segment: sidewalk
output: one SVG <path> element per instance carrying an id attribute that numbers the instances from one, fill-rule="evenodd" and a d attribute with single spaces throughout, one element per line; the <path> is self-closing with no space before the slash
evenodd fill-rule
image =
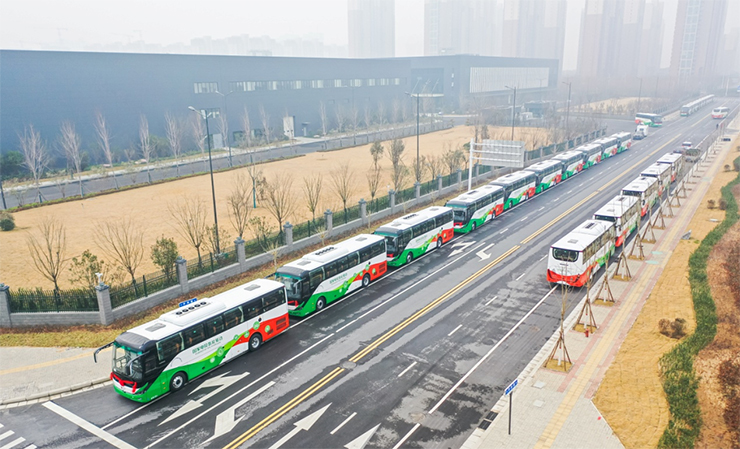
<path id="1" fill-rule="evenodd" d="M 688 198 L 681 198 L 681 208 L 673 208 L 675 217 L 666 219 L 666 230 L 655 230 L 656 244 L 644 244 L 645 261 L 629 260 L 628 264 L 633 277 L 628 282 L 611 278 L 617 263 L 611 263 L 609 285 L 616 301 L 614 307 L 592 304 L 592 313 L 599 330 L 587 337 L 583 333 L 572 330 L 584 305 L 585 297 L 575 308 L 564 324 L 566 345 L 573 365 L 568 374 L 543 367 L 557 342 L 559 334 L 555 333 L 518 377 L 519 384 L 513 392 L 511 435 L 508 434 L 509 398 L 503 395 L 464 444 L 464 449 L 515 448 L 578 448 L 583 447 L 620 448 L 624 447 L 592 401 L 600 383 L 641 310 L 698 207 L 702 202 L 714 175 L 719 170 L 730 145 L 725 142 L 719 152 L 697 168 L 698 181 L 688 193 Z M 592 299 L 599 290 L 600 280 L 591 290 Z M 632 247 L 632 239 L 627 248 Z"/>

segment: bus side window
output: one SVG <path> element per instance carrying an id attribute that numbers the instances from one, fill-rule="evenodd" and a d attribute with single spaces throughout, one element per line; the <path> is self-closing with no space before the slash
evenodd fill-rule
<path id="1" fill-rule="evenodd" d="M 371 255 L 373 256 L 377 256 L 386 253 L 385 244 L 383 240 L 372 245 L 371 251 Z"/>
<path id="2" fill-rule="evenodd" d="M 185 348 L 191 347 L 205 340 L 205 334 L 203 324 L 198 324 L 184 331 L 183 332 L 185 343 Z"/>
<path id="3" fill-rule="evenodd" d="M 424 233 L 423 230 L 423 224 L 420 224 L 416 225 L 412 228 L 413 232 L 413 237 L 415 238 L 420 236 Z"/>
<path id="4" fill-rule="evenodd" d="M 223 317 L 220 315 L 210 318 L 206 323 L 206 333 L 209 338 L 223 332 L 224 328 L 224 324 Z"/>
<path id="5" fill-rule="evenodd" d="M 360 255 L 360 262 L 363 263 L 367 261 L 371 258 L 372 250 L 373 246 L 369 246 L 367 247 L 361 248 L 359 253 Z"/>
<path id="6" fill-rule="evenodd" d="M 349 268 L 356 266 L 360 264 L 359 255 L 357 252 L 352 252 L 354 253 L 350 253 L 347 257 L 348 265 Z"/>
<path id="7" fill-rule="evenodd" d="M 324 275 L 323 270 L 320 268 L 310 272 L 310 287 L 312 290 L 318 287 L 320 283 L 324 281 Z"/>
<path id="8" fill-rule="evenodd" d="M 245 321 L 251 319 L 258 317 L 262 313 L 263 305 L 263 300 L 260 298 L 249 301 L 241 306 L 244 313 L 244 317 Z"/>
<path id="9" fill-rule="evenodd" d="M 157 343 L 157 354 L 160 362 L 165 362 L 170 360 L 176 356 L 183 348 L 182 341 L 182 337 L 180 333 L 175 334 L 175 335 L 168 337 Z"/>
<path id="10" fill-rule="evenodd" d="M 238 325 L 243 322 L 243 317 L 241 309 L 237 307 L 237 308 L 232 309 L 223 313 L 225 329 L 229 329 L 234 327 Z"/>
<path id="11" fill-rule="evenodd" d="M 349 258 L 346 256 L 339 259 L 338 263 L 339 267 L 339 271 L 340 273 L 345 271 L 349 269 Z"/>
<path id="12" fill-rule="evenodd" d="M 330 278 L 336 275 L 338 271 L 338 261 L 335 261 L 330 263 L 325 266 L 326 276 L 326 278 Z"/>
<path id="13" fill-rule="evenodd" d="M 263 312 L 266 312 L 278 306 L 284 302 L 284 296 L 281 291 L 276 291 L 265 296 L 262 300 Z M 283 298 L 280 297 L 283 296 Z"/>

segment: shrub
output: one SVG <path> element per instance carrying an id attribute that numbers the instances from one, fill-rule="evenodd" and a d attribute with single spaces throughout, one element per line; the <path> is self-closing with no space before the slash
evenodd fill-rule
<path id="1" fill-rule="evenodd" d="M 178 255 L 177 243 L 173 239 L 162 236 L 156 240 L 156 244 L 151 247 L 151 258 L 154 264 L 161 268 L 168 280 L 173 279 L 175 269 L 175 265 Z"/>
<path id="2" fill-rule="evenodd" d="M 710 209 L 714 209 L 716 204 L 715 200 L 711 199 L 709 200 L 708 201 L 708 208 Z"/>
<path id="3" fill-rule="evenodd" d="M 720 198 L 718 202 L 718 208 L 723 211 L 726 210 L 727 206 L 727 202 L 724 198 Z"/>
<path id="4" fill-rule="evenodd" d="M 673 321 L 664 318 L 659 321 L 659 332 L 664 335 L 670 338 L 679 339 L 686 335 L 685 329 L 686 321 L 681 318 L 677 318 Z"/>
<path id="5" fill-rule="evenodd" d="M 736 171 L 740 171 L 740 160 L 736 159 L 733 162 L 735 172 Z"/>
<path id="6" fill-rule="evenodd" d="M 0 211 L 0 229 L 3 231 L 10 231 L 14 229 L 15 225 L 14 218 L 12 214 L 6 211 Z"/>

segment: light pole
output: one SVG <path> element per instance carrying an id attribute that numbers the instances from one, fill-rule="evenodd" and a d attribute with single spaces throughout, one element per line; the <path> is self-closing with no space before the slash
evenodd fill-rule
<path id="1" fill-rule="evenodd" d="M 412 98 L 416 96 L 417 102 L 417 125 L 416 129 L 417 141 L 417 147 L 416 170 L 416 176 L 419 177 L 421 173 L 420 170 L 420 147 L 419 143 L 420 127 L 420 94 L 416 93 L 417 94 L 406 92 L 406 96 L 407 95 Z M 417 178 L 417 182 L 421 180 Z"/>
<path id="2" fill-rule="evenodd" d="M 512 123 L 511 140 L 514 141 L 514 135 L 515 119 L 516 97 L 517 88 L 515 87 L 503 86 L 509 90 L 513 90 L 514 94 L 513 94 L 512 115 Z"/>
<path id="3" fill-rule="evenodd" d="M 210 176 L 212 191 L 212 198 L 214 214 L 215 244 L 216 253 L 220 254 L 219 232 L 218 229 L 217 212 L 215 194 L 215 187 L 213 173 L 211 147 L 208 117 L 212 116 L 212 112 L 205 113 L 207 112 L 204 110 L 198 110 L 191 106 L 187 108 L 199 114 L 200 117 L 206 121 L 206 138 L 208 145 Z"/>
<path id="4" fill-rule="evenodd" d="M 637 111 L 635 112 L 640 112 L 641 93 L 642 87 L 643 78 L 639 78 L 640 82 L 639 92 L 638 94 Z"/>
<path id="5" fill-rule="evenodd" d="M 571 101 L 571 90 L 572 82 L 561 82 L 564 84 L 568 85 L 569 89 L 568 92 L 568 96 L 566 114 L 566 127 L 565 125 L 566 130 L 565 134 L 566 140 L 569 140 L 569 112 Z"/>
<path id="6" fill-rule="evenodd" d="M 221 93 L 220 91 L 216 90 L 215 93 L 219 95 L 223 98 L 224 108 L 224 117 L 221 119 L 226 121 L 224 128 L 227 130 L 228 126 L 227 104 L 226 97 L 234 92 L 234 90 L 226 94 Z M 227 131 L 225 136 L 229 155 L 229 167 L 233 167 L 232 157 L 232 153 L 230 145 L 230 140 Z"/>

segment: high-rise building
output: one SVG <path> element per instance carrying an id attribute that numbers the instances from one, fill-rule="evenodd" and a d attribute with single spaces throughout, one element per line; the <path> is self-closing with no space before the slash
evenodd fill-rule
<path id="1" fill-rule="evenodd" d="M 488 0 L 425 0 L 424 17 L 424 54 L 428 56 L 451 54 L 471 54 L 487 56 L 501 55 L 501 32 L 503 20 L 503 8 L 500 2 Z"/>
<path id="2" fill-rule="evenodd" d="M 725 20 L 727 11 L 727 0 L 679 0 L 674 35 L 670 69 L 673 76 L 677 76 L 679 80 L 686 80 L 690 78 L 711 76 L 717 73 L 718 65 L 718 57 L 720 53 Z"/>
<path id="3" fill-rule="evenodd" d="M 349 56 L 355 58 L 380 58 L 393 57 L 395 53 L 395 0 L 348 0 L 348 34 Z"/>
<path id="4" fill-rule="evenodd" d="M 562 62 L 564 47 L 566 12 L 567 5 L 565 0 L 549 0 L 545 2 L 538 0 L 504 0 L 503 34 L 504 40 L 502 56 L 519 57 L 546 58 L 557 59 Z"/>
<path id="5" fill-rule="evenodd" d="M 644 16 L 642 25 L 641 42 L 639 49 L 639 59 L 636 60 L 636 72 L 639 77 L 649 76 L 656 76 L 660 70 L 662 50 L 663 34 L 663 18 L 664 4 L 662 0 L 654 0 L 654 1 L 646 3 Z"/>

